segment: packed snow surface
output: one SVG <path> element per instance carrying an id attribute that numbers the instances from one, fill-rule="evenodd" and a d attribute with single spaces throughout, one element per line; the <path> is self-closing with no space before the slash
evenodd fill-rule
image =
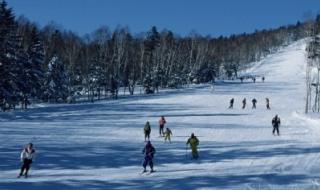
<path id="1" fill-rule="evenodd" d="M 320 189 L 320 123 L 317 116 L 310 117 L 303 114 L 305 102 L 305 41 L 301 40 L 281 49 L 278 53 L 269 56 L 257 63 L 245 73 L 266 77 L 265 83 L 258 77 L 256 83 L 249 81 L 218 81 L 213 90 L 210 85 L 194 85 L 184 89 L 163 91 L 158 94 L 148 96 L 144 95 L 111 100 L 70 105 L 52 105 L 38 106 L 24 112 L 20 111 L 0 114 L 0 189 L 37 189 L 41 190 L 88 189 L 96 190 L 103 189 L 252 189 Z M 144 144 L 143 127 L 146 121 L 150 121 L 152 127 L 151 140 L 157 151 L 155 155 L 155 172 L 150 175 L 141 175 L 143 156 L 142 151 Z M 37 155 L 28 179 L 16 178 L 20 168 L 19 155 L 23 146 L 29 142 L 34 142 Z M 164 143 L 164 139 L 158 134 L 158 119 L 162 114 L 166 117 L 167 125 L 173 132 L 172 143 Z M 191 161 L 190 149 L 186 149 L 186 141 L 193 131 L 200 141 L 199 149 L 200 159 Z M 281 117 L 280 136 L 272 135 L 271 119 L 276 113 Z M 257 109 L 251 109 L 251 98 L 258 99 Z M 266 110 L 265 101 L 266 97 L 270 98 L 271 110 Z M 235 98 L 234 109 L 228 109 L 230 98 Z M 241 109 L 243 97 L 247 99 L 247 108 Z"/>

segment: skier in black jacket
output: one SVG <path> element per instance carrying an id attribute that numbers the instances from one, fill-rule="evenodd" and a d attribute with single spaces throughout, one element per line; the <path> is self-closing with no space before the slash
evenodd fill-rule
<path id="1" fill-rule="evenodd" d="M 154 147 L 152 145 L 150 141 L 147 141 L 147 143 L 142 152 L 143 152 L 144 156 L 145 155 L 143 164 L 143 168 L 144 168 L 143 172 L 146 172 L 146 166 L 149 165 L 151 170 L 150 172 L 154 172 L 153 167 L 153 158 L 156 151 Z"/>
<path id="2" fill-rule="evenodd" d="M 273 133 L 274 136 L 275 132 L 276 130 L 277 132 L 278 137 L 280 135 L 279 128 L 279 127 L 281 123 L 280 118 L 279 119 L 278 115 L 274 115 L 276 116 L 272 119 Z"/>
<path id="3" fill-rule="evenodd" d="M 242 109 L 245 109 L 246 105 L 246 99 L 245 97 L 242 101 Z"/>
<path id="4" fill-rule="evenodd" d="M 254 99 L 252 99 L 252 105 L 253 103 L 252 109 L 256 109 L 256 105 L 257 101 L 254 97 Z"/>
<path id="5" fill-rule="evenodd" d="M 230 104 L 229 109 L 233 109 L 234 99 L 233 97 L 230 101 Z"/>
<path id="6" fill-rule="evenodd" d="M 269 98 L 266 98 L 266 108 L 270 110 L 271 109 L 270 106 L 270 102 Z"/>

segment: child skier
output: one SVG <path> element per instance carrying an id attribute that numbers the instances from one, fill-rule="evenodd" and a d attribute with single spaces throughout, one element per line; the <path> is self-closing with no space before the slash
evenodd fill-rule
<path id="1" fill-rule="evenodd" d="M 199 141 L 197 137 L 193 134 L 195 133 L 192 133 L 190 138 L 188 140 L 186 144 L 187 146 L 189 143 L 192 151 L 192 157 L 193 159 L 197 159 L 199 157 L 197 147 L 199 145 Z"/>
<path id="2" fill-rule="evenodd" d="M 146 166 L 149 165 L 151 170 L 150 172 L 154 172 L 153 167 L 153 158 L 156 151 L 154 147 L 152 145 L 150 141 L 147 141 L 147 143 L 144 148 L 142 152 L 145 156 L 144 157 L 143 168 L 144 168 L 143 172 L 146 172 Z"/>
<path id="3" fill-rule="evenodd" d="M 168 140 L 171 144 L 171 135 L 173 135 L 171 130 L 168 128 L 166 128 L 165 135 L 165 142 Z"/>
<path id="4" fill-rule="evenodd" d="M 164 125 L 166 124 L 166 120 L 165 120 L 164 116 L 161 116 L 159 120 L 159 134 L 160 136 L 164 136 L 165 135 L 164 132 Z"/>
<path id="5" fill-rule="evenodd" d="M 147 137 L 149 141 L 150 139 L 151 127 L 149 121 L 147 121 L 144 127 L 144 129 L 145 141 L 147 141 Z"/>
<path id="6" fill-rule="evenodd" d="M 26 179 L 28 176 L 28 172 L 32 163 L 34 158 L 35 158 L 35 149 L 33 149 L 33 144 L 31 143 L 29 143 L 27 147 L 22 150 L 20 158 L 22 163 L 23 163 L 21 169 L 20 174 L 18 176 L 19 179 L 22 175 L 24 175 Z M 25 174 L 24 172 L 25 170 Z"/>

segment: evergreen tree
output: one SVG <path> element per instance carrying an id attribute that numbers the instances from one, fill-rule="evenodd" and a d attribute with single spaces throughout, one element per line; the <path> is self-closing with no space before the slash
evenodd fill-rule
<path id="1" fill-rule="evenodd" d="M 44 97 L 43 99 L 46 101 L 53 102 L 65 102 L 69 94 L 69 79 L 67 73 L 61 60 L 56 56 L 57 55 L 53 56 L 48 65 L 48 69 L 46 77 Z"/>
<path id="2" fill-rule="evenodd" d="M 144 41 L 144 45 L 146 60 L 145 69 L 143 69 L 145 74 L 143 80 L 144 85 L 146 94 L 147 93 L 151 93 L 155 92 L 151 88 L 157 89 L 160 83 L 161 82 L 153 81 L 154 77 L 153 78 L 154 71 L 158 69 L 156 65 L 157 59 L 156 53 L 157 49 L 160 45 L 160 35 L 155 26 L 153 26 L 149 32 L 147 34 L 146 40 Z"/>
<path id="3" fill-rule="evenodd" d="M 42 94 L 42 90 L 41 90 L 45 74 L 44 73 L 44 51 L 43 46 L 39 38 L 39 33 L 36 27 L 33 27 L 31 35 L 31 43 L 27 51 L 28 55 L 28 61 L 30 65 L 29 72 L 29 76 L 31 91 L 31 96 L 34 97 L 41 98 Z"/>
<path id="4" fill-rule="evenodd" d="M 7 7 L 7 3 L 3 0 L 0 4 L 0 77 L 1 75 L 0 82 L 0 105 L 2 110 L 5 111 L 8 107 L 8 102 L 14 99 L 13 95 L 15 87 L 14 79 L 16 74 L 13 72 L 14 68 L 12 66 L 13 62 L 15 58 L 13 54 L 15 51 L 12 50 L 13 44 L 12 38 L 14 30 L 14 16 L 11 10 Z M 9 42 L 10 36 L 11 38 L 11 42 Z"/>
<path id="5" fill-rule="evenodd" d="M 15 20 L 14 22 L 15 17 L 13 13 L 12 14 L 12 9 L 7 7 L 7 5 L 6 1 L 2 1 L 1 3 L 0 1 L 0 47 L 1 45 L 0 49 L 2 49 L 3 50 L 6 43 L 5 43 L 8 39 L 10 36 L 10 32 L 12 32 L 14 30 L 15 26 Z"/>
<path id="6" fill-rule="evenodd" d="M 16 106 L 22 99 L 22 90 L 25 89 L 25 81 L 22 77 L 24 73 L 24 67 L 27 60 L 26 59 L 27 57 L 22 48 L 21 43 L 22 40 L 20 36 L 16 35 L 13 31 L 8 40 L 6 44 L 5 55 L 5 61 L 8 67 L 7 68 L 7 73 L 5 77 L 7 81 L 5 88 L 5 89 L 8 94 L 5 101 L 6 102 L 8 107 L 11 108 L 15 108 L 15 104 Z"/>
<path id="7" fill-rule="evenodd" d="M 151 75 L 147 74 L 144 79 L 143 83 L 143 87 L 144 87 L 146 95 L 147 94 L 151 94 L 155 92 L 152 90 L 152 85 L 153 81 Z"/>

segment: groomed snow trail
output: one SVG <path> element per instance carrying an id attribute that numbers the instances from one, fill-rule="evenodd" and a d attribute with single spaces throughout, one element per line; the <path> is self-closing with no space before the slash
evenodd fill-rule
<path id="1" fill-rule="evenodd" d="M 194 189 L 320 189 L 320 134 L 317 129 L 318 122 L 303 115 L 305 91 L 305 42 L 301 40 L 264 59 L 249 70 L 249 74 L 265 75 L 266 80 L 263 84 L 259 78 L 255 84 L 248 80 L 242 84 L 237 81 L 219 83 L 213 92 L 208 85 L 192 86 L 186 89 L 169 91 L 151 96 L 127 98 L 115 101 L 103 101 L 92 104 L 62 105 L 39 107 L 23 112 L 0 113 L 0 161 L 0 189 L 60 189 Z M 155 168 L 157 172 L 150 175 L 140 175 L 143 156 L 141 152 L 144 145 L 143 126 L 146 121 L 150 121 L 152 127 L 151 140 L 157 150 L 155 161 Z M 34 143 L 37 150 L 37 157 L 28 179 L 17 179 L 19 164 L 19 154 L 22 146 L 30 141 Z M 197 162 L 190 159 L 190 150 L 186 153 L 186 140 L 193 131 L 200 141 L 200 158 Z M 158 137 L 158 120 L 161 115 L 166 116 L 167 124 L 173 131 L 172 144 L 164 143 L 163 138 Z M 271 118 L 278 113 L 283 123 L 280 128 L 281 136 L 272 136 Z M 251 109 L 251 98 L 256 98 L 258 102 L 256 111 Z M 265 103 L 266 96 L 271 100 L 271 110 L 266 110 Z M 230 98 L 235 98 L 234 109 L 227 109 Z M 241 100 L 247 97 L 247 109 L 241 109 Z"/>

